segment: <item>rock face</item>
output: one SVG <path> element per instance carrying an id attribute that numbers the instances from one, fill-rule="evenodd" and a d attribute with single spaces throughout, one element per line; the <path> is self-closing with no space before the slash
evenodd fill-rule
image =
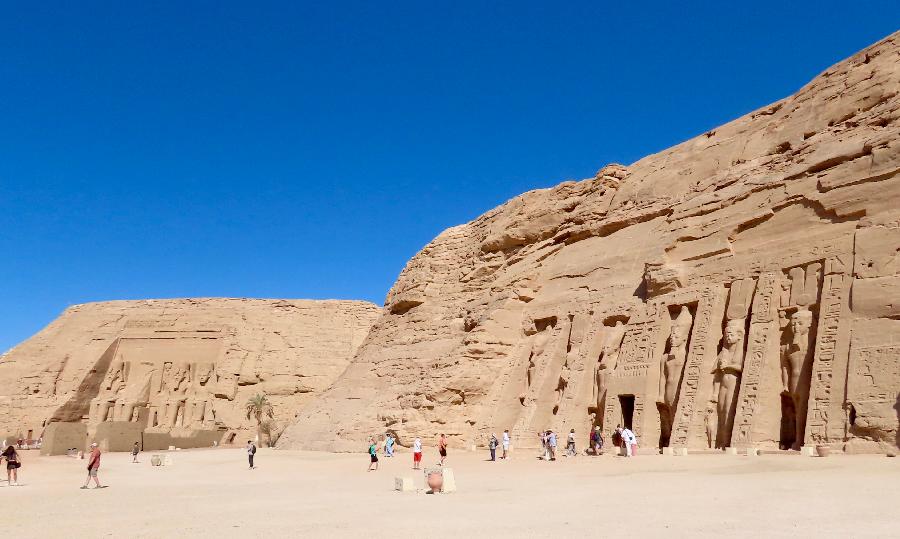
<path id="1" fill-rule="evenodd" d="M 70 307 L 45 329 L 6 354 L 0 362 L 0 431 L 8 440 L 44 437 L 46 453 L 57 453 L 71 447 L 82 448 L 87 435 L 111 450 L 128 450 L 135 441 L 143 440 L 145 449 L 203 446 L 240 437 L 241 442 L 256 435 L 255 422 L 246 418 L 245 405 L 249 397 L 264 392 L 274 406 L 276 424 L 286 425 L 302 405 L 330 386 L 347 365 L 381 310 L 373 304 L 355 301 L 257 300 L 237 299 L 178 299 L 95 303 Z"/>
<path id="2" fill-rule="evenodd" d="M 851 450 L 873 450 L 897 443 L 900 376 L 900 36 L 899 32 L 829 69 L 792 96 L 630 166 L 608 165 L 591 179 L 525 193 L 467 224 L 444 231 L 409 262 L 388 295 L 386 307 L 348 368 L 322 396 L 308 404 L 278 446 L 360 451 L 364 438 L 391 429 L 405 446 L 416 435 L 431 443 L 443 431 L 458 448 L 485 443 L 490 433 L 509 429 L 516 447 L 536 445 L 538 429 L 576 430 L 580 446 L 586 446 L 588 429 L 601 425 L 606 439 L 617 423 L 631 426 L 643 446 L 797 448 L 803 444 L 828 444 Z"/>

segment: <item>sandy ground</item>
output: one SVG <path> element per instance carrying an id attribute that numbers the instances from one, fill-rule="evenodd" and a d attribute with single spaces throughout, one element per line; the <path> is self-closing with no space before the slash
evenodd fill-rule
<path id="1" fill-rule="evenodd" d="M 394 476 L 413 476 L 416 487 L 424 490 L 424 476 L 411 470 L 411 456 L 407 452 L 383 461 L 379 472 L 366 472 L 367 455 L 259 450 L 256 470 L 248 470 L 243 449 L 223 448 L 173 452 L 174 466 L 150 467 L 150 454 L 142 454 L 138 465 L 126 454 L 104 454 L 100 478 L 109 488 L 82 491 L 86 462 L 66 457 L 39 457 L 36 452 L 24 452 L 19 488 L 0 483 L 4 534 L 13 537 L 274 537 L 297 536 L 336 537 L 595 537 L 619 535 L 630 537 L 795 537 L 799 536 L 900 537 L 900 459 L 881 456 L 836 456 L 821 458 L 767 454 L 757 458 L 712 454 L 675 457 L 649 455 L 633 458 L 580 456 L 548 463 L 534 459 L 532 451 L 522 450 L 507 462 L 486 462 L 486 453 L 452 451 L 447 464 L 455 470 L 459 492 L 443 495 L 393 492 Z M 434 451 L 425 453 L 425 465 L 437 462 Z"/>

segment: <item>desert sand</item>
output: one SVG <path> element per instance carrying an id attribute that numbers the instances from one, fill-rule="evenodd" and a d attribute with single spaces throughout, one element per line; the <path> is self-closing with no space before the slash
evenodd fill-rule
<path id="1" fill-rule="evenodd" d="M 22 487 L 9 487 L 0 482 L 0 495 L 5 507 L 4 530 L 11 537 L 281 537 L 292 536 L 347 537 L 591 537 L 621 535 L 631 537 L 786 537 L 807 536 L 884 537 L 900 535 L 897 510 L 900 505 L 900 459 L 863 455 L 814 458 L 786 454 L 751 457 L 704 453 L 682 457 L 642 455 L 629 459 L 614 456 L 562 458 L 553 463 L 536 460 L 534 450 L 518 450 L 508 462 L 488 462 L 486 452 L 452 451 L 447 462 L 456 474 L 458 493 L 425 495 L 422 472 L 412 472 L 409 452 L 381 460 L 381 470 L 366 473 L 367 455 L 261 449 L 257 455 L 258 469 L 248 471 L 243 448 L 172 451 L 173 466 L 151 467 L 151 453 L 142 454 L 138 465 L 125 453 L 103 454 L 101 477 L 108 489 L 80 490 L 86 462 L 63 456 L 47 457 L 23 450 Z M 394 476 L 413 476 L 418 492 L 394 492 Z M 435 448 L 426 448 L 423 465 L 433 465 L 437 459 Z"/>

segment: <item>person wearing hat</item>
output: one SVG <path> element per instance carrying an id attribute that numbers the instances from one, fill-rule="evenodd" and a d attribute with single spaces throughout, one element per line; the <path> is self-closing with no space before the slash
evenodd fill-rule
<path id="1" fill-rule="evenodd" d="M 91 451 L 87 468 L 88 474 L 85 482 L 81 489 L 87 489 L 92 477 L 96 485 L 96 488 L 103 488 L 99 482 L 98 471 L 100 464 L 101 453 L 96 442 L 91 444 Z"/>
<path id="2" fill-rule="evenodd" d="M 594 455 L 598 456 L 601 454 L 603 442 L 601 434 L 601 430 L 600 426 L 596 426 L 594 430 L 591 434 L 591 442 L 594 451 Z"/>
<path id="3" fill-rule="evenodd" d="M 490 437 L 488 446 L 490 453 L 490 461 L 496 461 L 496 450 L 499 444 L 499 442 L 495 434 L 496 433 L 492 433 Z"/>

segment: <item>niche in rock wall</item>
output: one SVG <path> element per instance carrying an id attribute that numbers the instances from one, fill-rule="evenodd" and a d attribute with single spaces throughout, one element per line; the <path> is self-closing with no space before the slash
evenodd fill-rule
<path id="1" fill-rule="evenodd" d="M 526 363 L 523 387 L 519 397 L 520 404 L 525 407 L 533 398 L 533 389 L 537 382 L 538 369 L 544 355 L 548 352 L 547 346 L 557 322 L 556 316 L 536 318 L 530 323 L 525 324 L 525 332 L 530 341 L 529 345 L 528 358 Z"/>
<path id="2" fill-rule="evenodd" d="M 746 337 L 749 331 L 749 314 L 756 286 L 755 279 L 742 279 L 730 283 L 726 314 L 722 327 L 722 338 L 718 350 L 713 376 L 712 389 L 708 411 L 707 432 L 709 447 L 723 448 L 731 446 L 731 439 L 746 351 Z"/>
<path id="3" fill-rule="evenodd" d="M 610 379 L 617 368 L 619 356 L 626 331 L 626 326 L 629 320 L 627 316 L 614 315 L 603 319 L 600 338 L 603 345 L 594 359 L 594 383 L 592 397 L 588 410 L 588 414 L 595 414 L 595 417 L 601 417 L 605 407 L 605 401 Z"/>
<path id="4" fill-rule="evenodd" d="M 692 303 L 668 306 L 668 315 L 670 319 L 670 333 L 666 343 L 665 351 L 660 364 L 660 377 L 659 398 L 657 405 L 660 416 L 660 436 L 659 443 L 660 447 L 668 447 L 671 435 L 675 412 L 688 353 L 690 346 L 692 330 L 697 307 L 697 301 Z"/>
<path id="5" fill-rule="evenodd" d="M 781 365 L 782 383 L 781 400 L 782 404 L 779 446 L 783 449 L 799 449 L 804 440 L 816 337 L 822 275 L 822 264 L 817 262 L 802 266 L 794 267 L 787 270 L 782 283 L 782 299 L 779 314 L 781 333 Z"/>

